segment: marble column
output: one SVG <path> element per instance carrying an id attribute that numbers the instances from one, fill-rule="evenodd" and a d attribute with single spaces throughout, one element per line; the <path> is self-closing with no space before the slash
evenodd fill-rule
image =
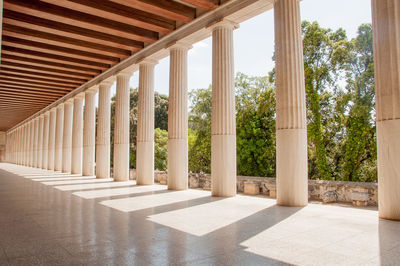
<path id="1" fill-rule="evenodd" d="M 33 167 L 38 168 L 38 147 L 39 123 L 39 118 L 35 118 L 34 121 L 34 131 L 33 148 Z"/>
<path id="2" fill-rule="evenodd" d="M 219 196 L 228 197 L 236 195 L 236 128 L 235 105 L 234 63 L 233 36 L 233 31 L 238 25 L 228 21 L 222 21 L 212 26 L 212 123 L 211 146 L 211 169 L 212 191 L 212 196 Z"/>
<path id="3" fill-rule="evenodd" d="M 138 185 L 152 185 L 154 182 L 154 68 L 157 61 L 146 59 L 139 64 L 139 80 L 138 103 L 138 113 L 137 136 L 136 174 L 136 181 Z"/>
<path id="4" fill-rule="evenodd" d="M 84 121 L 83 134 L 83 150 L 82 173 L 83 176 L 94 176 L 95 160 L 95 134 L 96 112 L 96 108 L 95 104 L 96 100 L 95 98 L 97 91 L 97 87 L 93 87 L 85 91 Z"/>
<path id="5" fill-rule="evenodd" d="M 37 168 L 42 168 L 43 147 L 43 138 L 44 120 L 44 116 L 43 114 L 39 116 L 38 129 L 38 144 L 37 151 L 38 149 L 37 158 Z"/>
<path id="6" fill-rule="evenodd" d="M 55 145 L 56 125 L 56 108 L 54 108 L 50 110 L 49 124 L 49 135 L 48 154 L 48 170 L 55 170 L 54 166 L 55 152 Z"/>
<path id="7" fill-rule="evenodd" d="M 55 153 L 54 170 L 57 171 L 61 171 L 62 169 L 62 157 L 63 137 L 63 130 L 64 120 L 63 122 L 64 116 L 64 104 L 62 103 L 57 106 L 56 111 L 56 125 L 55 146 Z"/>
<path id="8" fill-rule="evenodd" d="M 307 158 L 307 136 L 305 91 L 304 74 L 303 51 L 301 31 L 300 12 L 299 0 L 277 0 L 274 7 L 275 25 L 275 46 L 276 68 L 276 145 L 277 164 L 276 166 L 277 184 L 277 204 L 285 206 L 304 206 L 308 204 L 308 181 Z"/>
<path id="9" fill-rule="evenodd" d="M 111 107 L 111 102 L 110 98 L 111 94 L 111 87 L 114 81 L 103 81 L 99 86 L 99 97 L 98 108 L 97 127 L 96 150 L 96 178 L 110 178 L 110 129 Z"/>
<path id="10" fill-rule="evenodd" d="M 74 174 L 82 174 L 82 155 L 83 133 L 83 105 L 84 93 L 81 93 L 74 97 L 73 116 L 73 120 L 72 143 L 72 152 L 71 173 Z"/>
<path id="11" fill-rule="evenodd" d="M 29 160 L 30 153 L 29 155 L 30 138 L 30 125 L 28 121 L 25 125 L 25 147 L 24 145 L 25 161 L 24 166 L 29 166 L 30 158 Z"/>
<path id="12" fill-rule="evenodd" d="M 188 120 L 187 103 L 188 99 L 187 92 L 187 53 L 191 46 L 180 43 L 178 43 L 170 48 L 170 69 L 168 119 L 168 189 L 175 190 L 183 190 L 188 188 Z"/>
<path id="13" fill-rule="evenodd" d="M 381 218 L 395 220 L 400 220 L 400 166 L 399 162 L 400 154 L 400 26 L 400 5 L 398 0 L 372 0 L 372 17 L 375 72 L 376 119 L 377 121 L 377 148 L 378 170 L 378 182 L 379 192 L 378 196 L 379 216 Z"/>
<path id="14" fill-rule="evenodd" d="M 34 132 L 34 124 L 33 120 L 32 120 L 28 122 L 29 126 L 29 144 L 28 148 L 29 156 L 28 166 L 31 167 L 33 167 L 33 150 Z"/>
<path id="15" fill-rule="evenodd" d="M 130 92 L 129 81 L 132 73 L 128 71 L 123 71 L 117 74 L 115 105 L 114 128 L 114 147 L 113 170 L 113 175 L 114 181 L 129 181 L 129 147 L 130 149 L 129 138 L 130 135 L 129 130 Z"/>
<path id="16" fill-rule="evenodd" d="M 65 173 L 70 173 L 71 171 L 72 149 L 72 137 L 73 127 L 72 129 L 73 123 L 73 98 L 71 98 L 64 103 L 64 117 L 63 134 L 62 157 L 62 172 Z"/>
<path id="17" fill-rule="evenodd" d="M 47 111 L 44 115 L 43 129 L 43 133 L 42 152 L 42 169 L 48 169 L 48 153 L 49 135 L 49 119 L 50 113 Z"/>

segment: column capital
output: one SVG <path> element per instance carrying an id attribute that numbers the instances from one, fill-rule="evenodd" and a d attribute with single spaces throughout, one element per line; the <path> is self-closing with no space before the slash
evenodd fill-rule
<path id="1" fill-rule="evenodd" d="M 68 99 L 64 102 L 64 105 L 69 105 L 73 104 L 74 97 L 73 99 L 73 97 Z"/>
<path id="2" fill-rule="evenodd" d="M 111 87 L 115 81 L 116 80 L 116 76 L 112 76 L 102 81 L 97 85 L 99 86 L 104 86 Z"/>
<path id="3" fill-rule="evenodd" d="M 57 109 L 60 109 L 64 107 L 64 102 L 61 103 L 56 106 Z"/>
<path id="4" fill-rule="evenodd" d="M 84 94 L 89 93 L 93 93 L 93 94 L 97 93 L 98 89 L 98 85 L 94 85 L 96 86 L 93 86 L 89 88 L 84 91 L 86 93 Z"/>
<path id="5" fill-rule="evenodd" d="M 124 76 L 131 77 L 133 74 L 137 69 L 137 65 L 135 64 L 133 65 L 132 65 L 122 70 L 115 75 L 116 77 L 120 76 Z"/>
<path id="6" fill-rule="evenodd" d="M 43 116 L 47 116 L 48 117 L 50 113 L 50 110 L 46 111 L 43 115 Z"/>
<path id="7" fill-rule="evenodd" d="M 239 28 L 240 26 L 239 24 L 230 20 L 224 19 L 221 20 L 209 26 L 208 28 L 213 31 L 214 30 L 220 28 L 226 28 L 234 30 Z"/>
<path id="8" fill-rule="evenodd" d="M 168 48 L 170 51 L 176 49 L 189 50 L 194 47 L 189 43 L 181 41 L 176 41 L 178 42 L 174 42 L 169 45 Z"/>
<path id="9" fill-rule="evenodd" d="M 72 98 L 77 99 L 83 100 L 85 95 L 85 94 L 86 93 L 82 92 L 80 93 L 79 93 Z"/>
<path id="10" fill-rule="evenodd" d="M 158 60 L 153 59 L 149 58 L 146 58 L 139 62 L 139 65 L 147 65 L 156 66 L 154 65 L 158 64 Z"/>

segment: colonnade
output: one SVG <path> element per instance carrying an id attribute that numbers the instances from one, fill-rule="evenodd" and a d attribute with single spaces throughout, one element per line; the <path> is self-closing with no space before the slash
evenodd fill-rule
<path id="1" fill-rule="evenodd" d="M 99 178 L 110 178 L 110 92 L 111 82 L 107 80 L 13 129 L 7 133 L 7 161 L 17 164 L 76 174 L 95 175 Z M 305 206 L 308 200 L 306 108 L 299 0 L 276 0 L 274 9 L 275 21 L 276 86 L 277 204 L 288 206 Z M 379 206 L 381 217 L 400 220 L 400 165 L 398 161 L 400 154 L 400 64 L 400 26 L 400 7 L 395 0 L 372 0 L 376 91 L 378 140 Z M 211 162 L 212 196 L 234 196 L 236 192 L 236 136 L 234 78 L 233 32 L 237 25 L 227 20 L 223 20 L 209 27 L 212 32 L 212 144 Z M 190 44 L 177 42 L 170 47 L 170 95 L 168 119 L 168 188 L 176 190 L 188 189 L 187 54 Z M 153 184 L 154 162 L 154 67 L 157 62 L 148 58 L 139 63 L 139 86 L 137 152 L 137 184 L 144 185 Z M 114 181 L 129 180 L 129 80 L 132 72 L 124 70 L 116 75 L 117 84 L 114 137 Z M 97 138 L 95 134 L 95 95 L 99 90 L 99 101 L 97 123 Z"/>

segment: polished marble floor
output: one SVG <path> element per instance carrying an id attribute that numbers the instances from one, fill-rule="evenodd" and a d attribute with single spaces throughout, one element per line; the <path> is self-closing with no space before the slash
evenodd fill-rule
<path id="1" fill-rule="evenodd" d="M 52 172 L 4 163 L 0 163 L 0 265 L 288 265 L 400 265 L 400 222 L 379 220 L 376 208 L 365 209 L 330 205 L 310 204 L 304 208 L 277 207 L 272 199 L 239 195 L 234 198 L 210 198 L 210 192 L 201 190 L 169 191 L 163 185 L 145 186 L 136 186 L 134 182 L 114 182 L 110 179 L 101 179 Z"/>

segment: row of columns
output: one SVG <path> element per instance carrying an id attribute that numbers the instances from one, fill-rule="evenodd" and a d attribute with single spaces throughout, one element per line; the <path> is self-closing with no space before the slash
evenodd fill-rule
<path id="1" fill-rule="evenodd" d="M 99 84 L 99 96 L 97 138 L 95 142 L 95 99 L 96 89 L 91 89 L 58 106 L 8 133 L 7 159 L 14 163 L 40 168 L 106 178 L 110 176 L 110 81 Z M 305 206 L 308 200 L 306 108 L 299 0 L 276 0 L 274 8 L 275 23 L 276 89 L 277 204 L 288 206 Z M 400 165 L 398 161 L 400 154 L 400 63 L 400 26 L 400 7 L 395 0 L 372 0 L 378 137 L 379 211 L 381 217 L 400 220 Z M 234 196 L 236 192 L 236 137 L 233 48 L 233 30 L 238 26 L 225 20 L 212 26 L 212 149 L 211 158 L 212 196 Z M 178 43 L 170 47 L 170 80 L 168 126 L 168 188 L 178 190 L 188 188 L 188 155 L 187 72 L 187 52 L 190 46 Z M 137 152 L 137 184 L 144 185 L 153 184 L 154 156 L 154 66 L 157 62 L 146 59 L 139 64 L 139 86 Z M 114 141 L 114 180 L 119 181 L 129 180 L 129 86 L 130 72 L 122 71 L 117 76 Z M 95 149 L 96 153 L 96 173 L 94 173 Z M 85 110 L 83 115 L 82 108 L 85 97 Z"/>

